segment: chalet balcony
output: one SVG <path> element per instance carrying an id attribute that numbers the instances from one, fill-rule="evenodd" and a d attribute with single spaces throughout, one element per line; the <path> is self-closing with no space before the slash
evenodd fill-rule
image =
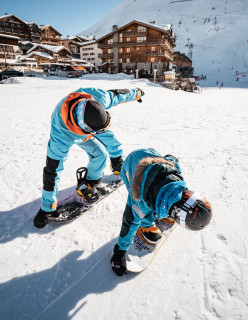
<path id="1" fill-rule="evenodd" d="M 114 56 L 113 53 L 108 53 L 110 54 L 98 54 L 98 58 L 103 59 L 108 59 L 106 58 L 113 59 Z"/>
<path id="2" fill-rule="evenodd" d="M 98 47 L 102 49 L 106 48 L 121 47 L 140 46 L 149 46 L 156 45 L 165 46 L 167 49 L 172 51 L 174 46 L 172 45 L 165 39 L 157 38 L 159 39 L 149 39 L 149 38 L 143 41 L 126 41 L 127 40 L 123 39 L 125 41 L 120 42 L 113 42 L 109 44 L 105 43 L 98 43 Z"/>
<path id="3" fill-rule="evenodd" d="M 153 56 L 162 57 L 166 57 L 170 59 L 172 59 L 172 54 L 171 54 L 167 52 L 151 51 L 147 51 L 146 50 L 145 55 L 148 56 L 155 57 Z"/>
<path id="4" fill-rule="evenodd" d="M 127 37 L 140 36 L 147 36 L 148 32 L 147 31 L 143 31 L 141 32 L 140 30 L 140 32 L 136 30 L 131 30 L 133 31 L 127 31 L 122 33 L 123 35 L 123 37 Z"/>

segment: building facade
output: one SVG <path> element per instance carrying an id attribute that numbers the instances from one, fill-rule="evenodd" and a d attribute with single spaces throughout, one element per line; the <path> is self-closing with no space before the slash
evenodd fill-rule
<path id="1" fill-rule="evenodd" d="M 89 41 L 85 38 L 79 36 L 75 36 L 73 37 L 69 37 L 61 39 L 61 44 L 71 51 L 72 52 L 72 56 L 76 58 L 80 58 L 80 53 L 81 43 L 83 43 Z"/>
<path id="2" fill-rule="evenodd" d="M 14 15 L 13 14 L 9 15 L 7 14 L 4 16 L 0 17 L 0 33 L 6 35 L 19 37 L 21 41 L 30 41 L 34 43 L 41 43 L 41 31 L 37 24 L 36 24 L 32 22 L 29 23 L 25 22 Z"/>
<path id="3" fill-rule="evenodd" d="M 61 43 L 61 38 L 62 34 L 60 33 L 54 28 L 50 25 L 45 25 L 47 26 L 42 25 L 40 26 L 41 32 L 42 44 L 53 45 L 60 45 Z"/>
<path id="4" fill-rule="evenodd" d="M 175 51 L 173 55 L 173 63 L 175 67 L 176 65 L 176 73 L 180 75 L 182 77 L 192 77 L 194 72 L 194 68 L 192 66 L 192 60 L 183 53 L 179 52 L 180 51 Z"/>
<path id="5" fill-rule="evenodd" d="M 97 68 L 102 62 L 102 61 L 101 57 L 99 57 L 102 53 L 102 49 L 99 48 L 98 45 L 95 40 L 92 41 L 84 42 L 80 44 L 80 58 L 84 60 L 85 60 L 93 65 Z"/>
<path id="6" fill-rule="evenodd" d="M 71 53 L 68 49 L 63 46 L 56 46 L 48 45 L 38 44 L 34 46 L 27 52 L 27 58 L 34 58 L 37 60 L 38 64 L 51 62 L 62 63 L 71 63 L 72 61 L 71 57 Z"/>
<path id="7" fill-rule="evenodd" d="M 3 34 L 0 34 L 0 62 L 2 65 L 6 65 L 10 62 L 13 62 L 16 58 L 16 57 L 22 53 L 18 46 L 18 41 L 19 43 L 20 38 L 16 36 L 11 36 Z"/>
<path id="8" fill-rule="evenodd" d="M 97 40 L 98 46 L 103 52 L 98 56 L 107 67 L 109 71 L 115 73 L 119 72 L 132 73 L 138 71 L 140 75 L 145 74 L 151 75 L 156 68 L 158 76 L 164 72 L 172 69 L 173 57 L 173 49 L 175 46 L 175 37 L 171 25 L 159 26 L 152 23 L 145 23 L 134 19 L 133 21 L 121 27 L 113 26 L 113 31 Z"/>

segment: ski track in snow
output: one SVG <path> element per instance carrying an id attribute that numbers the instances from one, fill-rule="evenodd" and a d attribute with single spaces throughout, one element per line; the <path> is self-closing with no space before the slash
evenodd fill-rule
<path id="1" fill-rule="evenodd" d="M 25 78 L 22 83 L 0 86 L 0 109 L 4 119 L 1 126 L 0 161 L 1 212 L 0 217 L 0 320 L 29 319 L 33 320 L 50 319 L 96 320 L 111 319 L 137 319 L 180 320 L 191 319 L 202 320 L 229 319 L 236 320 L 248 318 L 248 259 L 247 210 L 247 168 L 248 116 L 247 109 L 248 91 L 244 89 L 230 89 L 204 88 L 202 94 L 195 94 L 171 91 L 143 80 L 132 80 L 119 75 L 87 75 L 83 79 Z M 46 154 L 46 145 L 49 138 L 50 116 L 56 104 L 61 98 L 80 87 L 92 86 L 104 89 L 141 87 L 146 93 L 141 104 L 134 102 L 111 108 L 112 128 L 123 145 L 125 155 L 138 148 L 152 147 L 164 154 L 174 154 L 179 158 L 188 187 L 202 192 L 213 205 L 213 218 L 210 226 L 200 233 L 189 232 L 178 227 L 169 238 L 148 269 L 140 274 L 130 274 L 119 278 L 112 271 L 110 265 L 110 255 L 119 233 L 127 192 L 124 185 L 84 215 L 72 223 L 65 225 L 50 224 L 41 230 L 34 228 L 32 220 L 40 205 L 42 175 Z M 87 164 L 87 156 L 74 146 L 70 151 L 59 186 L 59 199 L 74 193 L 76 168 Z M 110 174 L 109 163 L 104 174 Z"/>

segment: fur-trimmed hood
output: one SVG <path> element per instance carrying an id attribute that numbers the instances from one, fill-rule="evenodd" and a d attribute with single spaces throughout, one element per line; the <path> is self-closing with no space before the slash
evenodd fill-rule
<path id="1" fill-rule="evenodd" d="M 144 178 L 144 174 L 146 170 L 150 165 L 155 164 L 165 164 L 169 165 L 175 169 L 175 165 L 171 162 L 167 160 L 166 160 L 162 157 L 146 157 L 141 159 L 136 167 L 135 171 L 133 175 L 132 183 L 131 187 L 132 191 L 132 196 L 135 201 L 139 201 L 140 194 L 141 188 L 141 184 Z"/>

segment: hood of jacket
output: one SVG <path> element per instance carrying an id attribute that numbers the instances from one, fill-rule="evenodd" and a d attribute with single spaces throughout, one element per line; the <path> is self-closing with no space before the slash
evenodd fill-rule
<path id="1" fill-rule="evenodd" d="M 146 190 L 148 190 L 150 185 L 153 183 L 158 173 L 165 164 L 170 166 L 172 170 L 171 174 L 172 173 L 177 171 L 173 163 L 167 160 L 166 160 L 162 157 L 146 157 L 141 159 L 136 167 L 133 175 L 131 188 L 132 190 L 132 196 L 135 201 L 139 201 L 140 197 L 142 194 L 142 188 L 144 191 L 144 185 Z M 148 174 L 150 170 L 152 170 L 152 174 Z"/>

